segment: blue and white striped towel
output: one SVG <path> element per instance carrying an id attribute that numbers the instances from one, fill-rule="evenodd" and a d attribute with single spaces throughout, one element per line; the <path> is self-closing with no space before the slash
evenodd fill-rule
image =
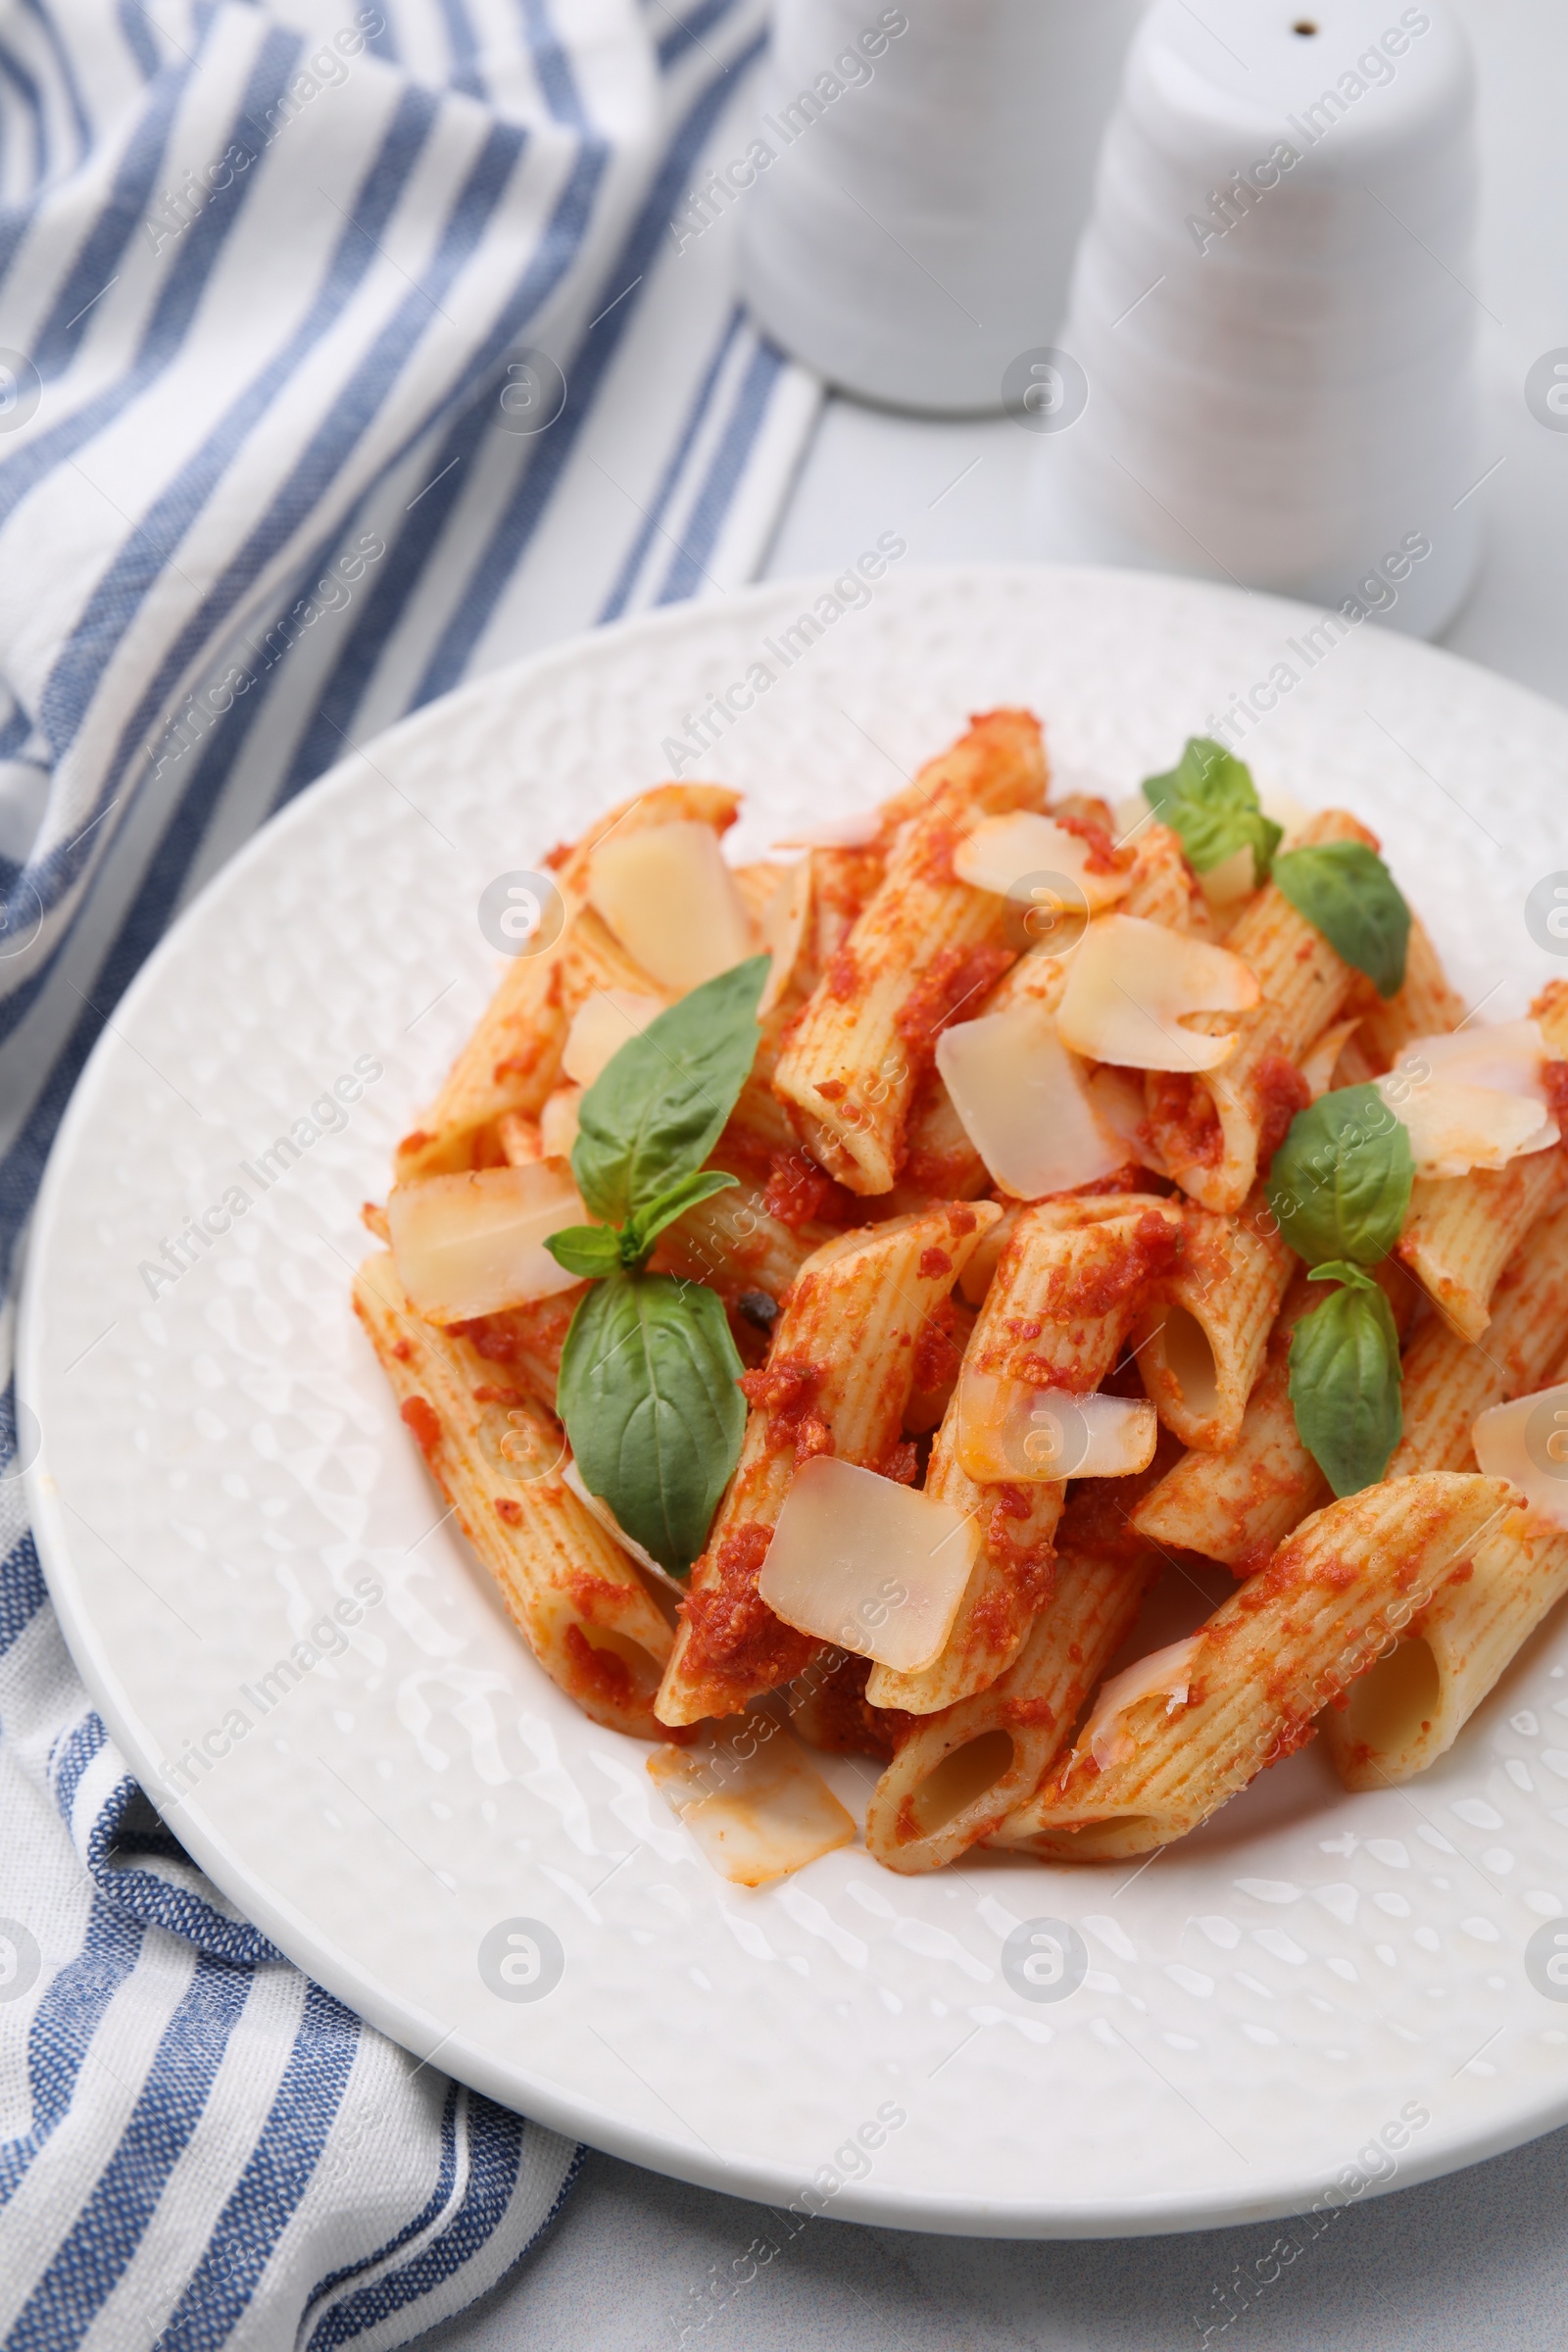
<path id="1" fill-rule="evenodd" d="M 710 167 L 743 151 L 763 0 L 0 0 L 0 1238 L 12 1281 L 39 1174 L 74 1078 L 126 982 L 178 908 L 270 811 L 366 735 L 464 678 L 593 620 L 744 581 L 759 565 L 818 395 L 736 312 L 727 218 L 696 234 L 669 225 Z M 71 1665 L 46 1599 L 16 1476 L 28 1446 L 8 1386 L 0 1405 L 0 2336 L 14 2352 L 399 2345 L 489 2287 L 551 2220 L 576 2162 L 570 2145 L 416 2064 L 285 1963 L 189 1863 L 128 1776 Z"/>

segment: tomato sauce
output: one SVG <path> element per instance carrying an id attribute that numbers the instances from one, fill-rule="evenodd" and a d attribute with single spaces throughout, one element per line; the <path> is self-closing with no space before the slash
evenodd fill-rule
<path id="1" fill-rule="evenodd" d="M 760 1599 L 757 1585 L 773 1532 L 769 1527 L 753 1521 L 733 1529 L 694 1571 L 693 1588 L 680 1607 L 697 1664 L 712 1673 L 769 1688 L 803 1670 L 819 1645 L 814 1640 L 783 1625 Z"/>
<path id="2" fill-rule="evenodd" d="M 423 1396 L 413 1396 L 402 1404 L 400 1417 L 413 1433 L 427 1461 L 432 1461 L 440 1446 L 443 1434 L 441 1422 L 435 1410 Z"/>
<path id="3" fill-rule="evenodd" d="M 934 1054 L 937 1037 L 966 1005 L 972 1018 L 977 1000 L 983 998 L 1015 960 L 1012 951 L 990 944 L 968 949 L 952 948 L 940 951 L 917 976 L 896 1019 L 897 1030 L 916 1067 L 926 1064 Z"/>

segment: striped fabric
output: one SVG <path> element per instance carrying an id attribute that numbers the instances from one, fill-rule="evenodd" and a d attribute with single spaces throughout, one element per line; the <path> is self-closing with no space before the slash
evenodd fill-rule
<path id="1" fill-rule="evenodd" d="M 3 0 L 0 32 L 0 1236 L 13 1283 L 38 1178 L 74 1079 L 127 981 L 181 906 L 270 812 L 351 747 L 430 696 L 577 627 L 741 582 L 756 571 L 815 413 L 817 387 L 750 327 L 735 306 L 730 221 L 672 231 L 696 184 L 747 145 L 750 68 L 762 42 L 763 0 Z M 571 2146 L 416 2063 L 289 1966 L 190 1863 L 127 1773 L 64 1651 L 27 1529 L 19 1475 L 37 1441 L 8 1385 L 0 1396 L 0 2341 L 11 2352 L 192 2352 L 399 2345 L 483 2293 L 549 2224 L 573 2177 Z"/>

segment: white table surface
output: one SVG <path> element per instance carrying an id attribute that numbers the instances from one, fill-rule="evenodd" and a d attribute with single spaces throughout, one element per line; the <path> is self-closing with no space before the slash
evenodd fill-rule
<path id="1" fill-rule="evenodd" d="M 1234 2270 L 1266 2256 L 1279 2231 L 1274 2224 L 1169 2238 L 1042 2243 L 972 2241 L 815 2222 L 745 2285 L 747 2248 L 768 2226 L 761 2210 L 592 2154 L 570 2202 L 545 2244 L 470 2313 L 420 2340 L 436 2352 L 1201 2352 L 1205 2341 L 1228 2352 L 1559 2352 L 1568 2339 L 1568 2130 L 1482 2167 L 1360 2206 L 1221 2330 Z M 1559 0 L 1458 0 L 1477 47 L 1482 79 L 1485 208 L 1478 286 L 1489 390 L 1486 506 L 1487 548 L 1476 590 L 1444 644 L 1568 704 L 1568 436 L 1539 426 L 1524 405 L 1523 378 L 1540 353 L 1568 343 L 1568 12 Z M 1025 467 L 1042 443 L 1005 420 L 936 422 L 830 402 L 770 553 L 770 576 L 841 567 L 888 527 L 904 532 L 916 562 L 1050 560 L 1068 552 L 1026 497 Z M 1042 2130 L 1072 2130 L 1072 2118 L 1042 2116 Z M 1488 787 L 1505 802 L 1505 776 Z"/>

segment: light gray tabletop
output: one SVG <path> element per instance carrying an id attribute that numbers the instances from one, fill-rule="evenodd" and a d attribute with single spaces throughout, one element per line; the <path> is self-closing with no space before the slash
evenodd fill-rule
<path id="1" fill-rule="evenodd" d="M 591 2154 L 572 2199 L 544 2246 L 471 2313 L 421 2340 L 435 2352 L 1262 2352 L 1287 2345 L 1295 2352 L 1557 2352 L 1568 2339 L 1568 2130 L 1473 2170 L 1351 2209 L 1288 2264 L 1271 2255 L 1277 2224 L 1156 2239 L 1032 2243 L 946 2238 L 819 2221 L 789 2240 L 763 2210 Z M 1486 204 L 1477 286 L 1489 389 L 1486 556 L 1476 591 L 1444 643 L 1568 704 L 1568 434 L 1544 430 L 1524 406 L 1523 378 L 1540 354 L 1568 344 L 1568 14 L 1557 0 L 1457 0 L 1479 52 Z M 1006 420 L 931 422 L 830 402 L 769 559 L 771 576 L 839 567 L 886 527 L 906 533 L 913 561 L 1050 560 L 1066 552 L 1025 498 L 1025 466 L 1037 443 Z M 1072 2131 L 1072 2117 L 1042 2115 L 1042 2131 Z"/>

